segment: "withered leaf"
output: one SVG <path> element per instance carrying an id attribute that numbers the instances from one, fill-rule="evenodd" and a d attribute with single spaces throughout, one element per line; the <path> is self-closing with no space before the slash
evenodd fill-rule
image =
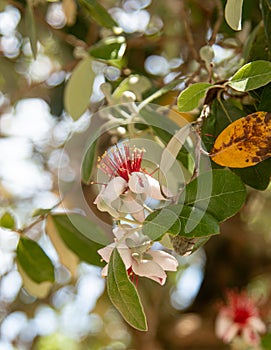
<path id="1" fill-rule="evenodd" d="M 260 111 L 239 119 L 232 123 L 219 134 L 210 153 L 212 160 L 219 165 L 235 168 L 242 168 L 255 165 L 260 162 L 270 157 L 271 157 L 271 113 Z"/>

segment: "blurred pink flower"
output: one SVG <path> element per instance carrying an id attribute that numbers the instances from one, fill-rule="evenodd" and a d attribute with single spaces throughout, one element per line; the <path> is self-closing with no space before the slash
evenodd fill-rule
<path id="1" fill-rule="evenodd" d="M 216 320 L 215 331 L 217 336 L 223 340 L 223 342 L 228 343 L 232 341 L 237 336 L 241 336 L 248 345 L 257 346 L 260 342 L 259 334 L 266 332 L 266 327 L 259 315 L 259 311 L 253 299 L 248 296 L 246 292 L 237 293 L 235 292 L 227 292 L 227 304 L 221 307 Z"/>
<path id="2" fill-rule="evenodd" d="M 129 274 L 133 275 L 134 274 L 140 276 L 149 278 L 163 285 L 165 283 L 167 275 L 166 275 L 165 271 L 176 271 L 178 266 L 177 260 L 171 255 L 163 251 L 150 249 L 152 244 L 148 237 L 145 236 L 138 232 L 133 232 L 133 228 L 124 224 L 122 228 L 119 227 L 113 230 L 116 237 L 115 242 L 97 251 L 107 263 L 109 262 L 113 249 L 117 248 L 122 259 Z M 102 270 L 103 277 L 107 276 L 108 270 L 108 264 Z"/>

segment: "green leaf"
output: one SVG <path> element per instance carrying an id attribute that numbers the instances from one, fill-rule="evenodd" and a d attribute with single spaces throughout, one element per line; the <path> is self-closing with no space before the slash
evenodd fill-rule
<path id="1" fill-rule="evenodd" d="M 124 92 L 129 91 L 133 92 L 136 96 L 137 100 L 141 101 L 142 97 L 142 94 L 151 88 L 151 83 L 149 79 L 144 76 L 136 74 L 133 74 L 123 80 L 115 90 L 112 95 L 113 98 L 118 102 Z"/>
<path id="2" fill-rule="evenodd" d="M 244 184 L 237 175 L 226 169 L 216 169 L 211 172 L 207 172 L 200 174 L 198 178 L 189 183 L 186 187 L 184 194 L 180 197 L 179 202 L 188 206 L 192 206 L 206 211 L 220 222 L 224 221 L 238 212 L 243 205 L 246 197 L 246 190 Z M 210 194 L 208 194 L 202 184 L 209 184 L 213 187 Z M 202 185 L 198 189 L 198 183 Z"/>
<path id="3" fill-rule="evenodd" d="M 134 328 L 143 331 L 147 331 L 146 317 L 136 288 L 129 278 L 124 264 L 117 249 L 115 248 L 112 253 L 110 258 L 108 270 L 108 275 L 107 288 L 109 297 L 113 304 L 118 310 L 126 321 Z"/>
<path id="4" fill-rule="evenodd" d="M 90 145 L 90 146 L 85 154 L 83 159 L 81 171 L 81 175 L 82 181 L 86 184 L 88 184 L 90 180 L 94 164 L 95 164 L 96 156 L 97 140 Z"/>
<path id="5" fill-rule="evenodd" d="M 92 57 L 105 60 L 120 60 L 123 56 L 125 52 L 127 44 L 126 43 L 125 37 L 121 36 L 117 36 L 119 37 L 108 37 L 102 40 L 98 43 L 90 48 L 89 53 Z"/>
<path id="6" fill-rule="evenodd" d="M 10 212 L 6 211 L 7 212 L 4 212 L 0 219 L 0 226 L 6 228 L 10 229 L 14 229 L 16 226 L 16 222 L 14 217 Z"/>
<path id="7" fill-rule="evenodd" d="M 262 60 L 258 60 L 246 64 L 237 71 L 228 83 L 230 87 L 238 91 L 244 92 L 256 89 L 267 84 L 271 81 L 271 62 L 266 61 Z"/>
<path id="8" fill-rule="evenodd" d="M 101 260 L 101 256 L 96 252 L 105 245 L 100 242 L 106 240 L 105 235 L 102 229 L 94 223 L 89 220 L 81 215 L 73 213 L 67 214 L 55 214 L 49 216 L 52 222 L 57 233 L 68 248 L 78 256 L 81 260 L 91 264 L 99 266 L 103 266 L 104 264 Z"/>
<path id="9" fill-rule="evenodd" d="M 21 236 L 21 237 L 17 246 L 17 260 L 21 267 L 24 271 L 33 281 L 37 283 L 41 283 L 47 281 L 54 282 L 54 267 L 51 261 L 40 246 L 34 241 L 26 237 Z"/>
<path id="10" fill-rule="evenodd" d="M 183 112 L 187 112 L 192 110 L 198 107 L 201 99 L 204 98 L 208 90 L 212 85 L 212 84 L 207 83 L 203 83 L 199 82 L 201 83 L 196 83 L 191 85 L 181 92 L 178 98 L 178 107 L 179 111 Z"/>
<path id="11" fill-rule="evenodd" d="M 261 162 L 254 166 L 246 168 L 240 169 L 230 169 L 241 178 L 244 183 L 258 190 L 265 190 L 268 186 L 270 182 L 271 174 L 271 158 L 270 158 Z"/>
<path id="12" fill-rule="evenodd" d="M 225 18 L 228 24 L 232 29 L 237 31 L 242 29 L 241 21 L 242 19 L 242 12 L 243 0 L 227 0 L 226 6 L 225 9 Z"/>
<path id="13" fill-rule="evenodd" d="M 243 54 L 243 55 L 245 62 L 248 62 L 258 60 L 266 60 L 268 61 L 270 56 L 268 48 L 268 44 L 264 28 L 263 22 L 260 22 L 253 30 L 249 36 L 244 47 Z"/>
<path id="14" fill-rule="evenodd" d="M 31 49 L 33 54 L 34 59 L 36 59 L 37 53 L 37 37 L 36 28 L 33 10 L 33 4 L 31 0 L 27 0 L 27 4 L 25 12 L 25 23 L 26 31 L 29 37 Z"/>
<path id="15" fill-rule="evenodd" d="M 217 220 L 211 215 L 195 207 L 191 207 L 180 204 L 175 205 L 170 205 L 164 208 L 155 211 L 147 217 L 143 224 L 143 233 L 154 239 L 160 239 L 164 233 L 170 233 L 174 235 L 178 234 L 187 238 L 202 237 L 220 233 L 219 232 L 219 225 Z M 165 226 L 165 219 L 168 215 L 169 218 L 167 224 Z M 167 227 L 171 224 L 170 228 Z M 175 222 L 173 222 L 175 217 Z"/>
<path id="16" fill-rule="evenodd" d="M 271 333 L 268 333 L 264 335 L 261 338 L 261 345 L 263 349 L 264 350 L 269 350 L 271 347 Z"/>
<path id="17" fill-rule="evenodd" d="M 260 0 L 260 5 L 262 13 L 263 20 L 266 38 L 267 40 L 269 51 L 270 54 L 271 50 L 271 5 L 270 0 Z"/>
<path id="18" fill-rule="evenodd" d="M 76 121 L 86 110 L 89 104 L 92 93 L 94 79 L 95 75 L 92 68 L 92 58 L 88 56 L 81 60 L 78 64 L 72 73 L 70 78 L 67 83 L 64 93 L 64 105 L 66 110 L 71 116 Z"/>
<path id="19" fill-rule="evenodd" d="M 79 0 L 82 5 L 87 9 L 90 15 L 99 25 L 103 27 L 108 28 L 118 27 L 117 23 L 116 23 L 108 12 L 98 1 L 94 0 Z"/>

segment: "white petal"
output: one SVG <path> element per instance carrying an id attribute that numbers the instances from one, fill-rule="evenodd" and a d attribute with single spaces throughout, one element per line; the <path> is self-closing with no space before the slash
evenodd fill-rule
<path id="1" fill-rule="evenodd" d="M 260 342 L 260 338 L 257 332 L 252 328 L 248 326 L 242 329 L 242 334 L 244 339 L 248 344 L 253 345 L 258 345 Z"/>
<path id="2" fill-rule="evenodd" d="M 94 202 L 94 204 L 96 204 L 98 209 L 103 212 L 107 212 L 112 216 L 116 218 L 118 218 L 120 215 L 120 213 L 110 205 L 104 201 L 100 193 L 96 198 Z"/>
<path id="3" fill-rule="evenodd" d="M 149 175 L 146 175 L 146 177 L 148 181 L 149 187 L 148 185 L 147 192 L 148 196 L 149 196 L 154 199 L 160 200 L 164 200 L 166 199 L 161 192 L 160 187 L 160 185 L 158 181 Z"/>
<path id="4" fill-rule="evenodd" d="M 108 274 L 108 265 L 109 264 L 105 265 L 101 272 L 102 277 L 106 277 Z"/>
<path id="5" fill-rule="evenodd" d="M 232 319 L 224 315 L 224 313 L 219 313 L 219 314 L 216 320 L 215 327 L 215 332 L 218 338 L 222 338 L 222 340 L 225 336 L 225 335 L 234 323 Z"/>
<path id="6" fill-rule="evenodd" d="M 161 284 L 162 285 L 165 283 L 167 275 L 161 267 L 153 261 L 149 260 L 144 260 L 138 263 L 137 261 L 133 260 L 132 267 L 133 270 L 135 274 L 140 276 L 149 278 Z"/>
<path id="7" fill-rule="evenodd" d="M 136 220 L 140 222 L 143 222 L 144 221 L 146 216 L 143 208 L 142 210 L 134 213 L 132 213 L 133 218 Z"/>
<path id="8" fill-rule="evenodd" d="M 137 213 L 143 210 L 143 206 L 144 200 L 142 200 L 141 195 L 136 195 L 131 192 L 129 192 L 122 196 L 121 197 L 121 204 L 118 208 L 119 211 L 126 214 L 132 214 Z M 113 203 L 113 204 L 115 208 L 115 203 Z"/>
<path id="9" fill-rule="evenodd" d="M 115 227 L 113 230 L 112 229 L 114 236 L 118 239 L 116 240 L 120 240 L 125 234 L 129 233 L 130 230 L 134 230 L 133 229 L 130 225 L 124 224 L 120 226 Z"/>
<path id="10" fill-rule="evenodd" d="M 121 177 L 116 177 L 109 181 L 109 182 L 106 187 L 102 190 L 101 195 L 104 201 L 109 205 L 121 195 L 127 186 L 127 182 Z"/>
<path id="11" fill-rule="evenodd" d="M 149 185 L 148 180 L 145 174 L 140 172 L 133 172 L 130 177 L 128 184 L 129 187 L 131 191 L 137 194 L 146 193 L 148 189 Z"/>
<path id="12" fill-rule="evenodd" d="M 131 251 L 126 245 L 126 248 L 117 246 L 117 248 L 120 255 L 125 265 L 126 269 L 129 269 L 131 267 L 133 259 L 132 260 Z"/>
<path id="13" fill-rule="evenodd" d="M 149 254 L 153 257 L 153 261 L 155 262 L 162 267 L 163 270 L 174 271 L 176 271 L 178 266 L 178 261 L 171 255 L 163 251 L 159 251 L 151 250 L 147 253 Z"/>
<path id="14" fill-rule="evenodd" d="M 256 331 L 260 333 L 262 333 L 266 332 L 266 326 L 263 322 L 259 317 L 250 317 L 248 321 L 249 325 Z"/>
<path id="15" fill-rule="evenodd" d="M 231 342 L 238 333 L 240 329 L 240 326 L 238 324 L 234 323 L 232 323 L 232 324 L 224 334 L 222 337 L 223 341 L 227 343 Z"/>
<path id="16" fill-rule="evenodd" d="M 97 253 L 102 257 L 104 261 L 109 262 L 110 258 L 111 255 L 113 250 L 115 247 L 115 243 L 111 243 L 110 245 L 106 246 L 105 247 L 98 250 Z"/>

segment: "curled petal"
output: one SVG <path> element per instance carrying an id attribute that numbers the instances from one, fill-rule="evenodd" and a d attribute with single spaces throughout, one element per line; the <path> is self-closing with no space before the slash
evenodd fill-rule
<path id="1" fill-rule="evenodd" d="M 101 272 L 102 277 L 107 277 L 108 273 L 108 265 L 109 264 L 105 265 Z"/>
<path id="2" fill-rule="evenodd" d="M 139 276 L 146 277 L 151 279 L 161 284 L 162 285 L 164 285 L 167 276 L 164 270 L 158 264 L 151 260 L 143 260 L 138 263 L 137 261 L 133 260 L 132 268 L 134 273 Z"/>
<path id="3" fill-rule="evenodd" d="M 229 317 L 225 316 L 225 315 L 220 313 L 217 318 L 216 321 L 215 328 L 215 332 L 218 338 L 220 338 L 224 340 L 225 336 L 231 328 L 234 323 L 232 319 Z"/>
<path id="4" fill-rule="evenodd" d="M 109 205 L 121 195 L 124 191 L 127 186 L 127 182 L 121 177 L 116 177 L 109 181 L 109 182 L 106 187 L 102 190 L 101 195 L 104 201 L 108 203 Z"/>
<path id="5" fill-rule="evenodd" d="M 248 343 L 246 344 L 255 345 L 259 345 L 260 343 L 260 338 L 257 332 L 252 328 L 248 326 L 243 328 L 242 333 L 244 340 Z"/>
<path id="6" fill-rule="evenodd" d="M 123 246 L 118 246 L 117 248 L 120 255 L 125 265 L 126 269 L 129 269 L 132 265 L 133 260 L 132 258 L 131 251 L 125 244 L 125 248 L 123 244 Z"/>
<path id="7" fill-rule="evenodd" d="M 159 251 L 151 250 L 147 253 L 152 256 L 154 262 L 161 266 L 163 270 L 170 271 L 176 271 L 178 266 L 178 261 L 171 255 L 163 251 Z"/>
<path id="8" fill-rule="evenodd" d="M 145 174 L 140 172 L 133 172 L 130 177 L 128 184 L 129 187 L 131 191 L 137 194 L 146 193 L 148 189 L 149 185 L 148 180 Z"/>
<path id="9" fill-rule="evenodd" d="M 110 259 L 110 257 L 114 248 L 115 248 L 115 243 L 111 243 L 110 245 L 106 246 L 105 247 L 100 249 L 97 251 L 100 256 L 101 254 L 102 259 L 108 263 Z"/>
<path id="10" fill-rule="evenodd" d="M 149 175 L 145 175 L 148 181 L 147 194 L 149 196 L 154 199 L 160 200 L 164 200 L 166 199 L 161 192 L 160 187 L 160 183 L 155 179 Z"/>
<path id="11" fill-rule="evenodd" d="M 266 326 L 263 322 L 259 317 L 250 317 L 248 321 L 248 324 L 256 331 L 260 333 L 262 333 L 266 332 Z"/>

